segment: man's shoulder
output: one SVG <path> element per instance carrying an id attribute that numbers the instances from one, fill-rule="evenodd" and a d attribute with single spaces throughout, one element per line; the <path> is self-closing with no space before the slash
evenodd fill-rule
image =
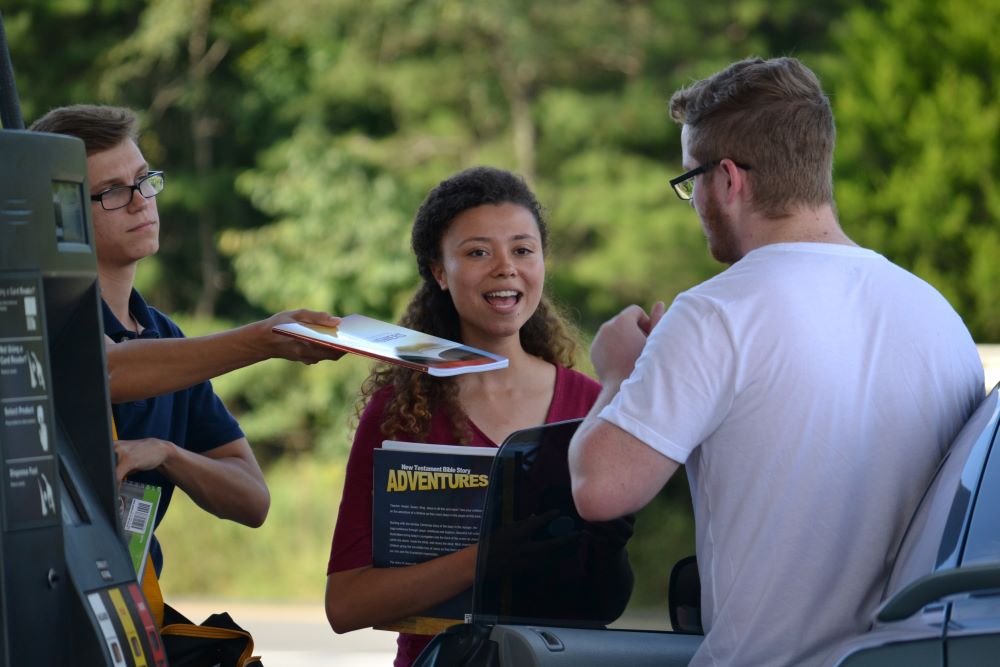
<path id="1" fill-rule="evenodd" d="M 878 276 L 891 274 L 906 275 L 917 281 L 921 280 L 873 250 L 859 246 L 825 243 L 775 243 L 756 248 L 735 263 L 714 276 L 678 295 L 696 301 L 709 302 L 718 305 L 729 301 L 742 302 L 749 297 L 769 298 L 789 293 L 793 294 L 838 281 L 855 281 L 862 275 Z"/>

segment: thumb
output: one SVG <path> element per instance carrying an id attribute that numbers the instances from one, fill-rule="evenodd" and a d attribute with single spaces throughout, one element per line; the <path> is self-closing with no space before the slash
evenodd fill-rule
<path id="1" fill-rule="evenodd" d="M 666 307 L 663 301 L 657 301 L 651 309 L 650 315 L 649 333 L 654 329 L 665 313 Z"/>

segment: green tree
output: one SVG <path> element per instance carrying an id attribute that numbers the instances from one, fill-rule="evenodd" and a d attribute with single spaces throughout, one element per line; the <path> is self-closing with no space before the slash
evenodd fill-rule
<path id="1" fill-rule="evenodd" d="M 884 10 L 857 8 L 834 30 L 839 51 L 827 61 L 835 113 L 841 130 L 836 158 L 836 190 L 844 227 L 855 239 L 886 254 L 891 259 L 911 269 L 938 288 L 960 312 L 978 341 L 1000 341 L 1000 227 L 1000 192 L 996 178 L 1000 140 L 1000 94 L 995 73 L 1000 67 L 1000 51 L 991 29 L 1000 21 L 1000 6 L 986 0 L 915 1 L 889 4 Z"/>
<path id="2" fill-rule="evenodd" d="M 247 255 L 240 270 L 242 290 L 290 297 L 293 285 L 313 284 L 312 304 L 337 310 L 359 299 L 358 280 L 347 275 L 360 269 L 378 274 L 396 294 L 380 294 L 372 314 L 393 317 L 406 294 L 411 274 L 376 267 L 407 265 L 405 238 L 410 217 L 422 193 L 447 174 L 475 163 L 490 163 L 525 174 L 548 204 L 555 238 L 552 268 L 555 295 L 580 306 L 580 315 L 590 326 L 631 300 L 666 299 L 716 270 L 701 248 L 701 234 L 693 214 L 675 201 L 665 183 L 679 168 L 679 136 L 665 115 L 668 93 L 687 80 L 744 54 L 822 42 L 825 25 L 840 3 L 824 3 L 801 15 L 789 4 L 727 2 L 696 10 L 674 2 L 644 3 L 595 0 L 538 4 L 520 0 L 478 3 L 343 0 L 310 4 L 304 13 L 289 13 L 283 1 L 259 3 L 248 22 L 271 35 L 241 57 L 244 74 L 254 90 L 297 128 L 268 152 L 256 171 L 240 183 L 260 209 L 279 219 L 284 231 L 225 236 L 227 252 Z M 353 198 L 368 197 L 364 210 L 379 220 L 374 230 L 354 232 L 361 245 L 341 242 L 344 226 L 361 224 Z M 275 240 L 294 238 L 302 225 L 307 246 L 297 250 Z M 322 222 L 333 241 L 326 247 L 313 243 Z M 261 280 L 280 264 L 284 280 Z M 317 286 L 326 278 L 337 278 L 337 284 Z M 339 191 L 316 195 L 317 187 Z"/>
<path id="3" fill-rule="evenodd" d="M 129 105 L 144 115 L 143 148 L 149 160 L 168 171 L 168 188 L 161 197 L 161 250 L 153 261 L 146 260 L 140 275 L 141 286 L 154 302 L 172 312 L 182 309 L 208 318 L 217 315 L 240 318 L 260 314 L 247 308 L 242 296 L 232 290 L 228 267 L 218 253 L 218 235 L 223 228 L 259 226 L 264 219 L 233 187 L 238 173 L 252 166 L 256 151 L 272 137 L 272 121 L 241 104 L 247 91 L 234 69 L 235 58 L 260 36 L 245 27 L 246 5 L 238 0 L 151 0 L 144 8 L 133 30 L 102 55 L 103 76 L 92 94 L 101 101 Z"/>
<path id="4" fill-rule="evenodd" d="M 152 302 L 170 312 L 188 311 L 240 320 L 263 314 L 233 289 L 226 259 L 216 252 L 219 229 L 258 226 L 265 218 L 233 187 L 237 174 L 253 166 L 256 153 L 286 130 L 272 111 L 254 104 L 254 91 L 247 88 L 232 66 L 239 54 L 262 37 L 244 25 L 247 4 L 238 0 L 156 0 L 143 4 L 114 0 L 45 2 L 13 0 L 3 8 L 25 121 L 29 123 L 52 107 L 76 103 L 105 103 L 132 106 L 143 118 L 142 149 L 153 166 L 167 170 L 169 187 L 158 199 L 161 215 L 161 249 L 157 256 L 142 263 L 137 281 Z"/>
<path id="5" fill-rule="evenodd" d="M 123 0 L 109 0 L 98 3 L 81 1 L 41 2 L 37 0 L 7 0 L 1 8 L 25 124 L 29 124 L 51 108 L 75 101 L 94 100 L 93 94 L 103 76 L 103 67 L 98 64 L 102 55 L 129 35 L 142 10 L 142 6 Z"/>

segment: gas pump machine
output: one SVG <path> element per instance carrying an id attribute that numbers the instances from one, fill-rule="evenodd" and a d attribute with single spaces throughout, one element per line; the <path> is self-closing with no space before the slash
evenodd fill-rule
<path id="1" fill-rule="evenodd" d="M 139 587 L 120 531 L 101 315 L 84 146 L 77 138 L 23 131 L 2 21 L 0 16 L 0 237 L 0 553 L 0 667 L 59 666 L 165 667 L 167 663 L 157 629 Z"/>

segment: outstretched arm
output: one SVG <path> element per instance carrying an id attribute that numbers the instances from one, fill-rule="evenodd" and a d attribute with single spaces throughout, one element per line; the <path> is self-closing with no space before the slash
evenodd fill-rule
<path id="1" fill-rule="evenodd" d="M 115 446 L 118 462 L 116 471 L 119 482 L 131 472 L 156 469 L 182 489 L 203 509 L 219 517 L 253 527 L 260 526 L 266 518 L 270 502 L 270 496 L 261 470 L 246 439 L 241 438 L 202 453 L 189 451 L 167 441 L 154 438 L 145 438 L 140 440 L 117 440 Z"/>
<path id="2" fill-rule="evenodd" d="M 328 574 L 325 598 L 326 614 L 332 628 L 338 634 L 362 628 L 389 623 L 419 613 L 468 589 L 473 583 L 478 546 L 473 545 L 457 551 L 416 565 L 390 568 L 376 568 L 369 566 Z"/>
<path id="3" fill-rule="evenodd" d="M 678 468 L 678 463 L 654 450 L 629 433 L 597 416 L 614 398 L 623 382 L 629 377 L 650 333 L 664 313 L 664 305 L 657 302 L 648 316 L 639 306 L 630 306 L 602 326 L 592 344 L 591 357 L 602 386 L 598 399 L 572 439 L 568 456 L 574 501 L 581 516 L 589 521 L 606 521 L 636 511 L 649 502 Z"/>
<path id="4" fill-rule="evenodd" d="M 271 358 L 280 358 L 312 364 L 325 359 L 339 359 L 343 353 L 274 333 L 270 330 L 279 323 L 296 322 L 335 326 L 340 320 L 326 313 L 306 310 L 296 310 L 279 313 L 267 319 L 218 333 L 199 337 L 170 339 L 136 339 L 123 344 L 114 344 L 107 340 L 106 348 L 109 389 L 112 403 L 140 400 L 180 390 L 229 372 Z"/>

